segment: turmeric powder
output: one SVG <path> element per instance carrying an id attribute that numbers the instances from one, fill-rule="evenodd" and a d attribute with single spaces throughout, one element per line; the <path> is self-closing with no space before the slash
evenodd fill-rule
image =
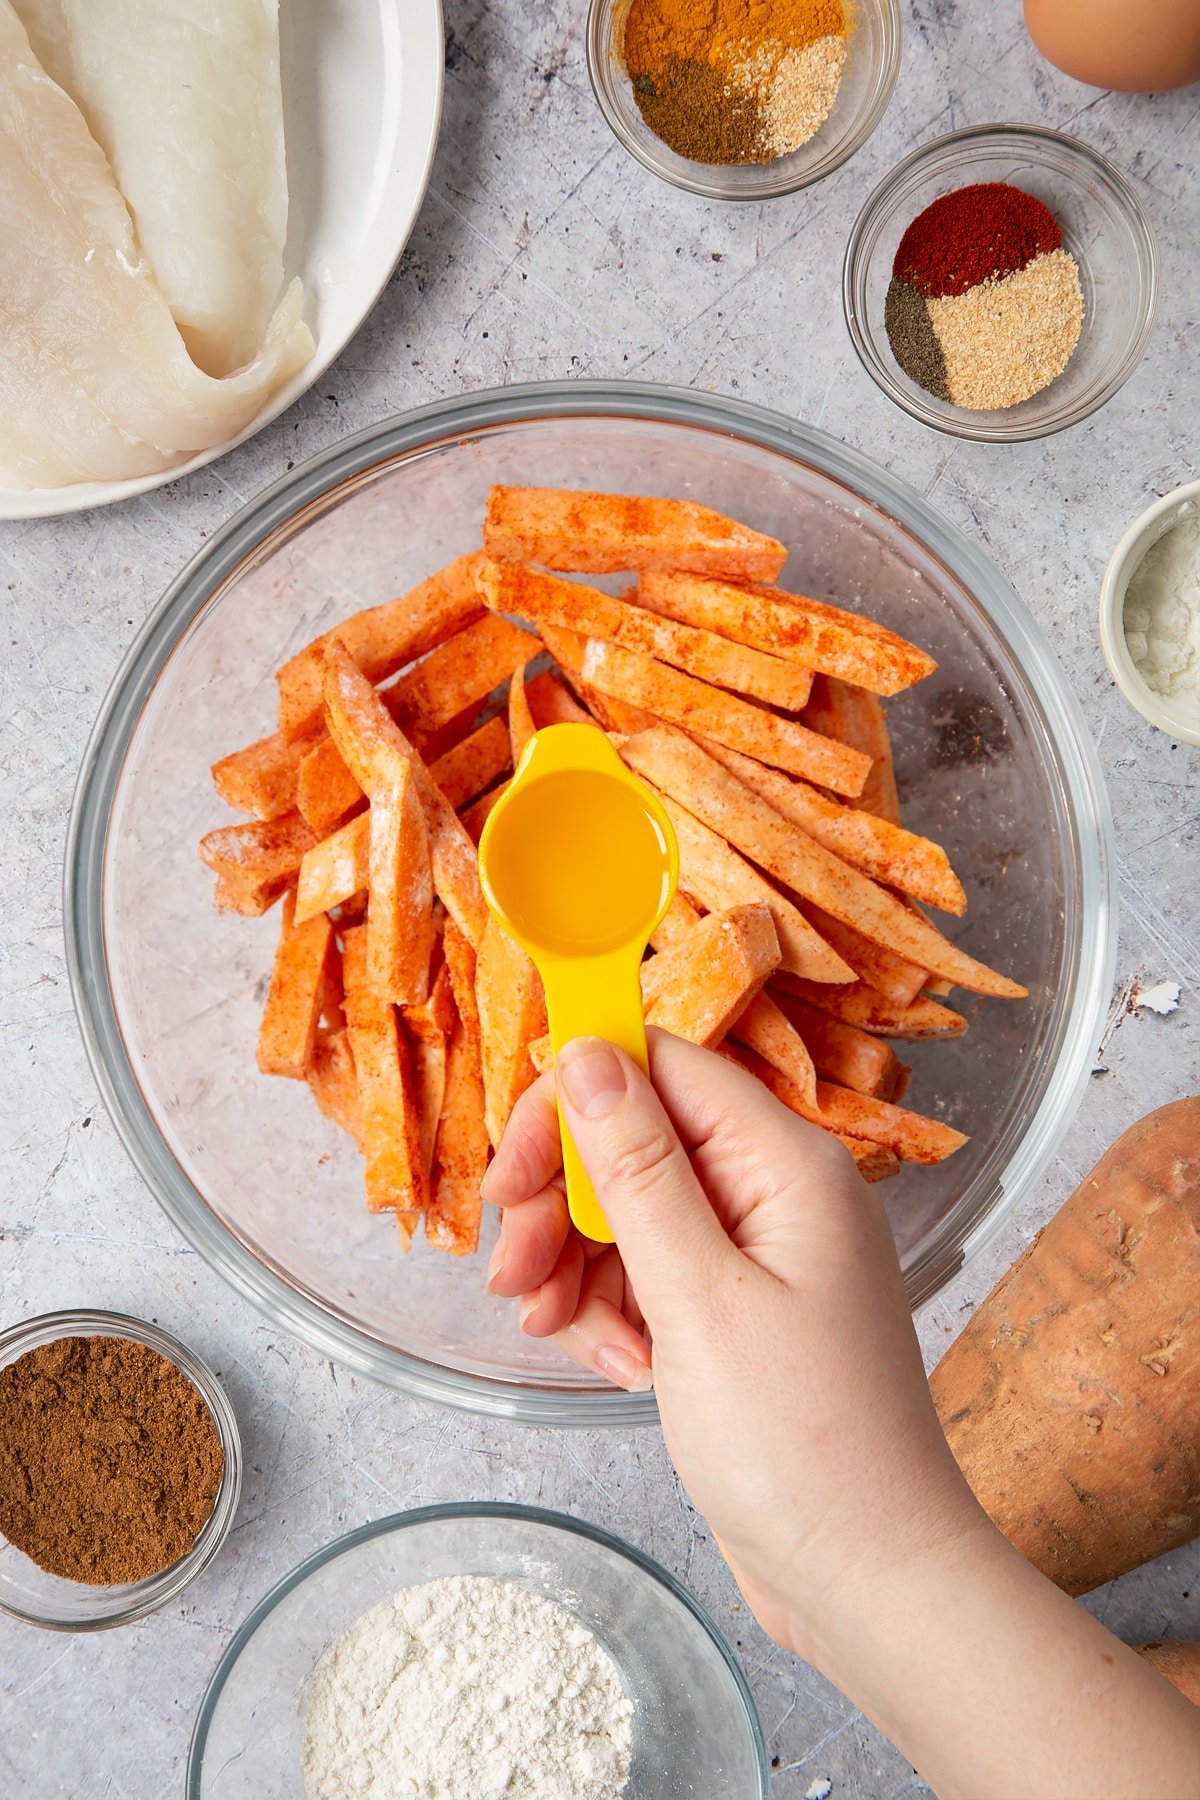
<path id="1" fill-rule="evenodd" d="M 778 43 L 783 49 L 802 49 L 825 36 L 845 37 L 846 23 L 842 0 L 633 0 L 625 22 L 623 45 L 624 62 L 631 76 L 660 74 L 667 57 L 718 62 L 727 46 L 737 46 L 741 55 L 752 55 L 766 43 Z"/>
<path id="2" fill-rule="evenodd" d="M 671 148 L 692 160 L 711 163 L 764 162 L 800 146 L 823 124 L 835 99 L 844 66 L 847 22 L 842 0 L 631 0 L 624 23 L 620 52 L 646 124 Z"/>

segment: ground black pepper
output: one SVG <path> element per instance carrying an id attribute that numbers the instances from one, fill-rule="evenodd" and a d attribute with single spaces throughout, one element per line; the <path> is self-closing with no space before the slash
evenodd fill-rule
<path id="1" fill-rule="evenodd" d="M 0 1372 L 0 1532 L 41 1567 L 63 1577 L 99 1585 L 137 1582 L 171 1565 L 190 1550 L 213 1509 L 223 1473 L 224 1455 L 212 1415 L 196 1387 L 171 1361 L 144 1345 L 114 1336 L 62 1338 L 26 1353 Z"/>
<path id="2" fill-rule="evenodd" d="M 885 301 L 885 327 L 892 350 L 905 373 L 933 395 L 947 401 L 950 397 L 947 383 L 944 355 L 932 327 L 924 297 L 909 283 L 894 278 L 889 285 Z"/>

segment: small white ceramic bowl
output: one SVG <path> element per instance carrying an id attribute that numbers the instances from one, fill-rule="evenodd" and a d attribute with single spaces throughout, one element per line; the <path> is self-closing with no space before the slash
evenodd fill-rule
<path id="1" fill-rule="evenodd" d="M 1187 718 L 1177 703 L 1154 692 L 1144 680 L 1132 658 L 1125 635 L 1123 617 L 1126 592 L 1133 575 L 1150 548 L 1182 520 L 1200 510 L 1200 479 L 1179 487 L 1157 500 L 1130 525 L 1117 545 L 1106 568 L 1100 592 L 1099 623 L 1101 643 L 1109 669 L 1126 699 L 1146 720 L 1176 740 L 1200 748 L 1200 726 Z"/>

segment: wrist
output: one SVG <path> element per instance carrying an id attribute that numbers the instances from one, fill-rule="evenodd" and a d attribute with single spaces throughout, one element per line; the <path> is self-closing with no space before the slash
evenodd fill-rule
<path id="1" fill-rule="evenodd" d="M 905 1598 L 936 1578 L 963 1577 L 973 1563 L 1005 1541 L 978 1503 L 943 1442 L 944 1457 L 925 1460 L 912 1481 L 877 1482 L 865 1490 L 857 1507 L 851 1508 L 789 1560 L 781 1605 L 787 1624 L 788 1646 L 845 1691 L 848 1671 L 856 1666 L 865 1624 L 880 1615 L 898 1620 L 902 1636 L 909 1615 Z"/>

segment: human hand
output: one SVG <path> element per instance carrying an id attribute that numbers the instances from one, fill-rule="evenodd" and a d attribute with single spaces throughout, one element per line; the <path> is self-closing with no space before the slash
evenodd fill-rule
<path id="1" fill-rule="evenodd" d="M 534 1336 L 554 1336 L 571 1357 L 631 1389 L 650 1385 L 650 1364 L 669 1451 L 688 1491 L 705 1514 L 755 1613 L 774 1638 L 813 1659 L 823 1612 L 847 1586 L 860 1586 L 949 1534 L 987 1527 L 948 1450 L 930 1398 L 892 1238 L 881 1204 L 836 1140 L 792 1115 L 752 1077 L 718 1055 L 653 1030 L 648 1038 L 653 1086 L 628 1058 L 599 1039 L 579 1039 L 561 1051 L 555 1068 L 567 1121 L 617 1239 L 616 1247 L 587 1246 L 570 1227 L 563 1190 L 554 1073 L 544 1076 L 520 1099 L 484 1183 L 485 1197 L 505 1212 L 489 1275 L 490 1292 L 521 1299 L 522 1328 Z"/>

